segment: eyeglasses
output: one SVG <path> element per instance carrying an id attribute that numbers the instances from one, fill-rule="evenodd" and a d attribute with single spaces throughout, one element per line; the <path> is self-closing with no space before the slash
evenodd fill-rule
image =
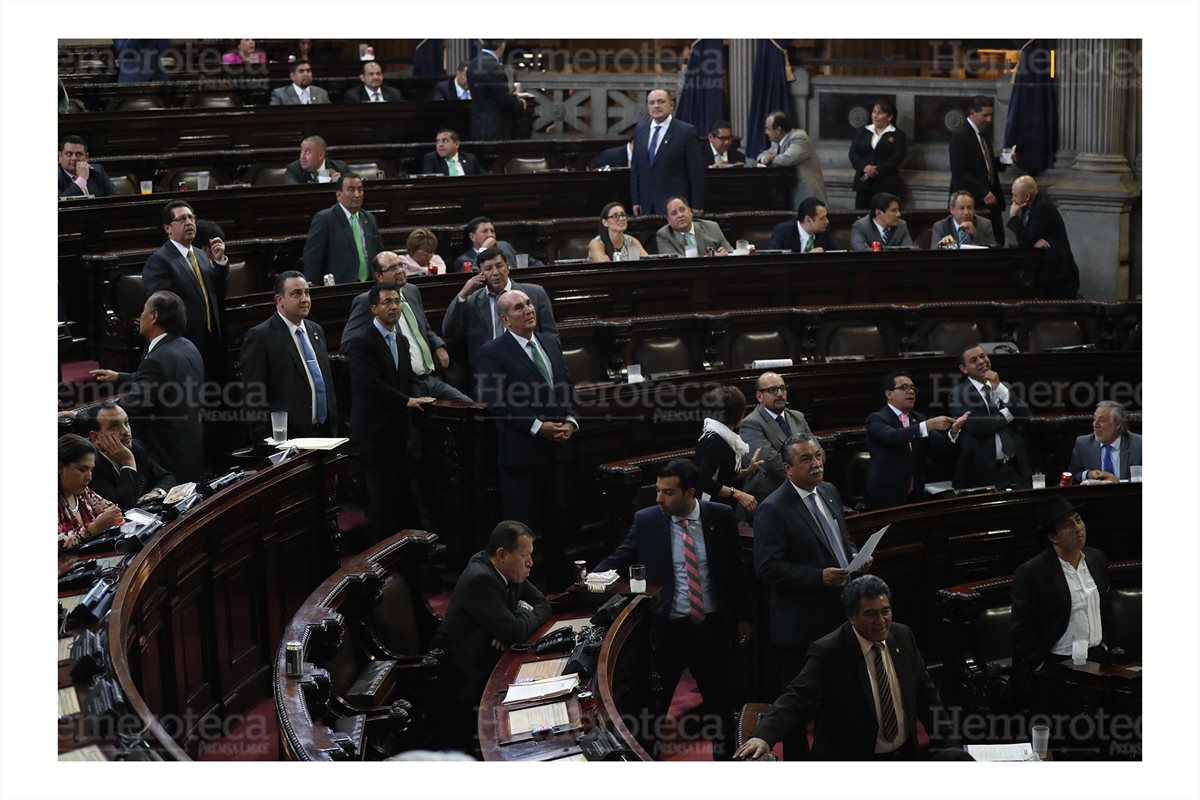
<path id="1" fill-rule="evenodd" d="M 916 387 L 910 383 L 905 383 L 893 387 L 890 391 L 915 391 Z"/>
<path id="2" fill-rule="evenodd" d="M 399 299 L 390 298 L 388 299 L 381 299 L 378 304 L 384 307 L 390 307 L 402 305 Z"/>
<path id="3" fill-rule="evenodd" d="M 787 392 L 787 388 L 786 385 L 778 385 L 776 386 L 768 387 L 759 389 L 758 391 L 772 395 L 776 395 Z"/>
<path id="4" fill-rule="evenodd" d="M 616 212 L 609 214 L 606 218 L 615 220 L 628 218 L 627 214 L 623 212 Z"/>
<path id="5" fill-rule="evenodd" d="M 187 213 L 175 217 L 172 221 L 172 223 L 190 221 L 195 221 L 194 215 Z"/>

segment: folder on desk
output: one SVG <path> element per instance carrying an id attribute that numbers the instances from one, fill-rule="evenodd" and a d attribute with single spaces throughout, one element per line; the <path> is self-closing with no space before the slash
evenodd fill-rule
<path id="1" fill-rule="evenodd" d="M 509 685 L 503 704 L 540 700 L 569 695 L 579 683 L 579 677 L 576 672 L 569 675 Z"/>

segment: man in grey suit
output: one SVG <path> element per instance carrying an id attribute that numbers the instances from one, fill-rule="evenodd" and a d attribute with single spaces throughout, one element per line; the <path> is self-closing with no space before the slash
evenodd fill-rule
<path id="1" fill-rule="evenodd" d="M 872 196 L 870 212 L 854 222 L 851 229 L 851 251 L 869 251 L 873 249 L 873 244 L 879 242 L 882 247 L 912 247 L 914 243 L 901 216 L 899 198 L 889 193 L 880 192 Z"/>
<path id="2" fill-rule="evenodd" d="M 975 198 L 966 190 L 959 190 L 951 194 L 949 206 L 950 215 L 934 223 L 930 243 L 930 249 L 954 249 L 966 245 L 989 247 L 998 247 L 992 224 L 987 218 L 975 215 Z"/>
<path id="3" fill-rule="evenodd" d="M 336 283 L 362 282 L 369 279 L 369 265 L 383 246 L 376 220 L 370 212 L 363 210 L 364 192 L 362 178 L 353 173 L 343 173 L 334 184 L 338 203 L 313 215 L 303 253 L 304 273 L 312 284 L 322 284 L 325 274 L 332 274 Z"/>
<path id="4" fill-rule="evenodd" d="M 1097 404 L 1093 417 L 1093 434 L 1080 436 L 1076 439 L 1069 468 L 1074 481 L 1099 480 L 1116 483 L 1130 480 L 1130 466 L 1142 466 L 1142 437 L 1127 430 L 1128 415 L 1124 406 L 1113 401 L 1102 401 Z"/>
<path id="5" fill-rule="evenodd" d="M 726 256 L 734 250 L 717 224 L 713 222 L 693 218 L 692 210 L 686 200 L 680 196 L 673 196 L 667 200 L 666 207 L 668 224 L 658 229 L 656 236 L 657 252 L 661 254 L 670 253 L 686 257 L 704 256 L 710 248 L 714 255 Z"/>
<path id="6" fill-rule="evenodd" d="M 300 59 L 290 65 L 291 84 L 273 90 L 270 97 L 270 105 L 274 106 L 287 105 L 329 104 L 330 100 L 328 93 L 322 88 L 312 85 L 313 74 L 310 63 L 306 60 Z"/>
<path id="7" fill-rule="evenodd" d="M 401 316 L 396 326 L 408 344 L 408 354 L 411 362 L 413 391 L 415 395 L 433 397 L 440 400 L 454 400 L 471 403 L 471 399 L 444 381 L 436 372 L 449 368 L 450 358 L 443 339 L 429 327 L 418 287 L 414 284 L 408 284 L 404 264 L 396 253 L 382 249 L 373 260 L 373 273 L 376 283 L 395 284 L 401 291 Z M 369 305 L 369 290 L 355 297 L 341 339 L 341 345 L 370 329 L 374 318 Z"/>
<path id="8" fill-rule="evenodd" d="M 788 408 L 787 383 L 776 372 L 765 372 L 759 376 L 756 386 L 756 395 L 759 405 L 744 418 L 739 429 L 739 434 L 749 447 L 751 452 L 759 451 L 763 463 L 757 471 L 745 481 L 744 490 L 753 495 L 760 504 L 783 483 L 786 477 L 784 465 L 780 452 L 786 439 L 794 434 L 807 434 L 811 432 L 802 412 Z"/>
<path id="9" fill-rule="evenodd" d="M 781 111 L 773 111 L 765 120 L 765 134 L 773 144 L 757 156 L 757 163 L 769 167 L 794 168 L 796 179 L 792 194 L 791 207 L 798 207 L 801 201 L 809 196 L 827 200 L 822 169 L 818 155 L 806 130 L 794 128 L 789 116 Z"/>
<path id="10" fill-rule="evenodd" d="M 502 251 L 494 246 L 479 253 L 479 272 L 471 276 L 447 308 L 443 320 L 442 334 L 449 340 L 466 338 L 468 359 L 473 373 L 476 368 L 479 350 L 484 344 L 504 334 L 506 329 L 500 320 L 496 300 L 502 292 L 518 289 L 528 295 L 535 307 L 538 333 L 558 340 L 558 333 L 549 299 L 544 289 L 536 284 L 513 282 L 509 276 L 509 266 Z"/>

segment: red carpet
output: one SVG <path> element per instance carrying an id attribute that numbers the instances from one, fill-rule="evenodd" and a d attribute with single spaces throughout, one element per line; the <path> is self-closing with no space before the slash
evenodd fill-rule
<path id="1" fill-rule="evenodd" d="M 99 368 L 98 361 L 79 361 L 77 362 L 72 362 L 61 365 L 62 377 L 62 383 L 73 383 L 91 380 L 90 371 Z"/>

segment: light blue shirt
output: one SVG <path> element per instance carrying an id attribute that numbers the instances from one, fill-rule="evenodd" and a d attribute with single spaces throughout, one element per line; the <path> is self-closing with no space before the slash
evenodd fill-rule
<path id="1" fill-rule="evenodd" d="M 688 582 L 683 543 L 684 528 L 678 520 L 686 518 L 688 522 L 688 531 L 694 543 L 700 575 L 701 594 L 707 615 L 719 611 L 715 604 L 711 588 L 702 523 L 701 524 L 699 502 L 696 502 L 690 514 L 685 517 L 671 517 L 670 524 L 671 545 L 675 590 L 669 617 L 673 619 L 686 618 L 690 616 L 690 605 L 688 597 Z"/>

